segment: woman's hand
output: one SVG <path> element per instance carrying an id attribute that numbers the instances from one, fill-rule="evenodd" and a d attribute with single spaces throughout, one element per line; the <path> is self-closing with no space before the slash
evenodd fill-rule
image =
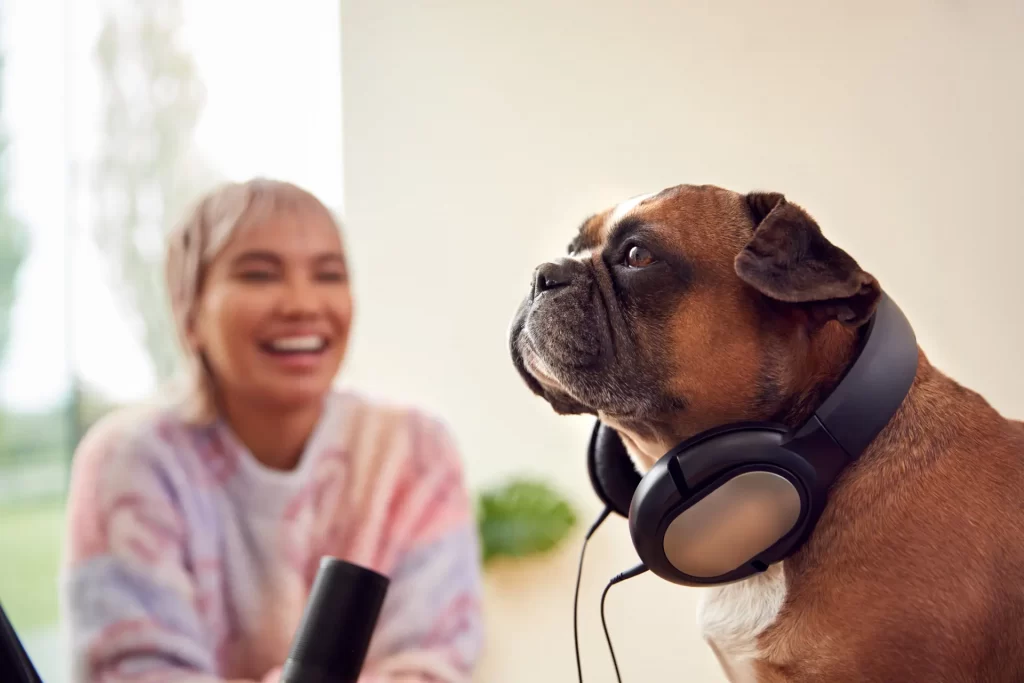
<path id="1" fill-rule="evenodd" d="M 276 667 L 263 676 L 263 680 L 253 683 L 279 683 L 280 676 L 282 672 L 282 667 Z"/>

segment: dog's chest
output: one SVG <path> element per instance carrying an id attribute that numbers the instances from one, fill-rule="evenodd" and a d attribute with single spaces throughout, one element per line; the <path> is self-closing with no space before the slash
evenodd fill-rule
<path id="1" fill-rule="evenodd" d="M 785 599 L 786 590 L 783 566 L 779 564 L 771 567 L 764 573 L 737 583 L 706 589 L 699 602 L 697 619 L 703 636 L 712 648 L 731 683 L 755 683 L 753 666 L 759 654 L 757 643 L 758 636 L 774 623 Z"/>

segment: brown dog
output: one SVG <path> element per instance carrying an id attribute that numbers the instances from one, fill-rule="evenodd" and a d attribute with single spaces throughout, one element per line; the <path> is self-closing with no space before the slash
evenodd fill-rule
<path id="1" fill-rule="evenodd" d="M 793 427 L 807 418 L 842 375 L 880 296 L 880 285 L 847 254 L 827 240 L 806 212 L 777 193 L 739 194 L 715 187 L 680 186 L 628 201 L 584 221 L 565 258 L 542 265 L 510 328 L 512 358 L 528 386 L 561 413 L 592 413 L 618 432 L 639 469 L 643 472 L 677 443 L 712 426 L 740 420 L 775 420 Z M 838 479 L 816 531 L 796 554 L 752 579 L 704 590 L 699 616 L 704 634 L 732 682 L 1024 682 L 1024 427 L 999 415 L 983 398 L 942 374 L 920 353 L 915 383 L 899 411 L 860 459 Z"/>

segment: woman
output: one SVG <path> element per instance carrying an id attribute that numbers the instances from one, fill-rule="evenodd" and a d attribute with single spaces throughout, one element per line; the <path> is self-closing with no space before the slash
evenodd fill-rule
<path id="1" fill-rule="evenodd" d="M 118 412 L 99 422 L 81 442 L 74 460 L 69 499 L 69 539 L 61 588 L 76 682 L 160 681 L 164 682 L 277 681 L 322 555 L 336 555 L 388 575 L 392 580 L 361 682 L 468 682 L 481 647 L 480 579 L 475 528 L 457 451 L 444 426 L 422 412 L 385 405 L 330 388 L 346 352 L 353 308 L 340 232 L 327 209 L 310 194 L 287 183 L 257 180 L 223 187 L 206 196 L 170 238 L 166 275 L 173 313 L 191 369 L 189 392 L 169 406 Z"/>

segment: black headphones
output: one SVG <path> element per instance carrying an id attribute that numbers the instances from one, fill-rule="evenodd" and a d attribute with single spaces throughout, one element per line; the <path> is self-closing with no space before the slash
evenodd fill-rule
<path id="1" fill-rule="evenodd" d="M 795 552 L 809 536 L 825 508 L 829 489 L 843 469 L 858 458 L 896 413 L 913 384 L 919 360 L 915 334 L 900 308 L 883 294 L 861 340 L 857 356 L 837 386 L 805 423 L 793 430 L 776 423 L 736 423 L 714 428 L 684 441 L 661 458 L 643 477 L 637 472 L 618 434 L 599 422 L 594 427 L 588 449 L 588 469 L 595 492 L 608 508 L 627 518 L 632 541 L 643 564 L 660 577 L 678 584 L 696 586 L 730 583 L 761 572 Z"/>

